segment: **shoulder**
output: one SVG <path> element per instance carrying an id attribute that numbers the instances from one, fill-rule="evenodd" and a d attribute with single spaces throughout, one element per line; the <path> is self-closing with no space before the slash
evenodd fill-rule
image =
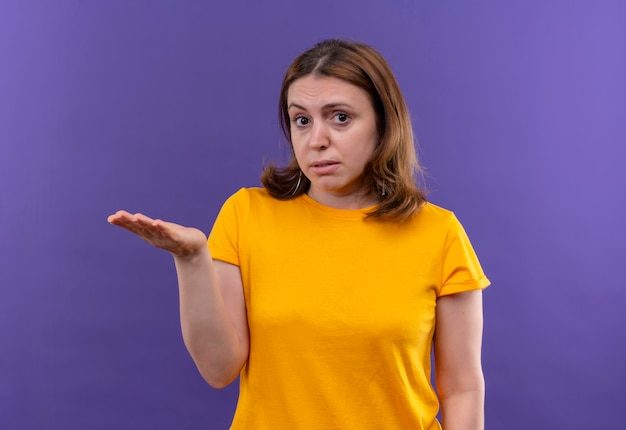
<path id="1" fill-rule="evenodd" d="M 457 218 L 454 212 L 450 210 L 427 201 L 411 219 L 408 224 L 410 229 L 419 233 L 421 238 L 429 238 L 437 242 L 448 240 L 452 237 L 462 233 L 463 227 Z"/>
<path id="2" fill-rule="evenodd" d="M 280 204 L 280 200 L 273 198 L 265 188 L 257 187 L 251 187 L 247 188 L 241 188 L 229 197 L 224 204 L 224 207 L 232 207 L 236 212 L 240 213 L 259 210 L 263 208 L 270 208 Z"/>
<path id="3" fill-rule="evenodd" d="M 428 202 L 426 202 L 418 211 L 415 216 L 415 220 L 420 223 L 426 223 L 432 225 L 448 225 L 455 217 L 454 213 L 451 211 L 435 204 Z"/>
<path id="4" fill-rule="evenodd" d="M 255 187 L 243 187 L 230 196 L 227 200 L 227 202 L 236 203 L 240 204 L 246 202 L 248 203 L 253 200 L 260 201 L 264 201 L 269 199 L 274 200 L 269 194 L 265 188 Z"/>

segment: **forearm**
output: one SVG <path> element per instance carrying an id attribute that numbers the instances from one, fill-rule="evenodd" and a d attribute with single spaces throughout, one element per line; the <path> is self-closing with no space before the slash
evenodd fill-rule
<path id="1" fill-rule="evenodd" d="M 209 384 L 217 388 L 225 386 L 235 378 L 247 359 L 249 344 L 249 338 L 241 275 L 238 267 L 221 262 L 217 263 L 213 262 L 206 244 L 208 239 L 203 232 L 195 228 L 185 227 L 174 223 L 153 219 L 142 214 L 131 214 L 121 209 L 106 220 L 137 235 L 152 245 L 170 252 L 174 257 L 179 283 L 181 328 L 185 344 L 202 375 Z"/>
<path id="2" fill-rule="evenodd" d="M 472 388 L 456 392 L 445 397 L 441 397 L 442 421 L 443 430 L 484 430 L 484 382 L 481 380 Z"/>
<path id="3" fill-rule="evenodd" d="M 188 350 L 203 377 L 213 387 L 220 388 L 228 384 L 237 376 L 247 357 L 247 350 L 234 325 L 217 282 L 212 260 L 208 250 L 203 249 L 196 254 L 184 257 L 174 257 L 178 277 L 180 304 L 180 316 L 183 339 Z"/>

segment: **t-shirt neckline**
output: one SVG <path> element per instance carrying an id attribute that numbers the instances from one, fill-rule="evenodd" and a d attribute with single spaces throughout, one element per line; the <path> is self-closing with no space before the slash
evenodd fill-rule
<path id="1" fill-rule="evenodd" d="M 327 206 L 315 200 L 305 193 L 300 196 L 303 202 L 328 216 L 331 216 L 336 218 L 353 219 L 363 219 L 368 213 L 373 211 L 378 205 L 372 205 L 367 207 L 356 209 L 340 209 Z"/>

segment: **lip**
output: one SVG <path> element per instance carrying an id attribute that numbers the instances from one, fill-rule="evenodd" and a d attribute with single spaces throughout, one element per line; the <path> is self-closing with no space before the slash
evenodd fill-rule
<path id="1" fill-rule="evenodd" d="M 331 160 L 320 160 L 310 163 L 309 167 L 312 172 L 318 175 L 325 175 L 333 173 L 340 166 L 339 162 Z"/>

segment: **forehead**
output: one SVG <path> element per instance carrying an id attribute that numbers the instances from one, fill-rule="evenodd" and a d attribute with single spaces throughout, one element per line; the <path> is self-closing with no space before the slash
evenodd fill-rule
<path id="1" fill-rule="evenodd" d="M 308 75 L 294 81 L 288 89 L 287 96 L 288 105 L 292 103 L 328 104 L 337 103 L 359 104 L 364 103 L 371 105 L 371 99 L 368 93 L 361 88 L 344 80 L 332 77 L 312 75 Z"/>

